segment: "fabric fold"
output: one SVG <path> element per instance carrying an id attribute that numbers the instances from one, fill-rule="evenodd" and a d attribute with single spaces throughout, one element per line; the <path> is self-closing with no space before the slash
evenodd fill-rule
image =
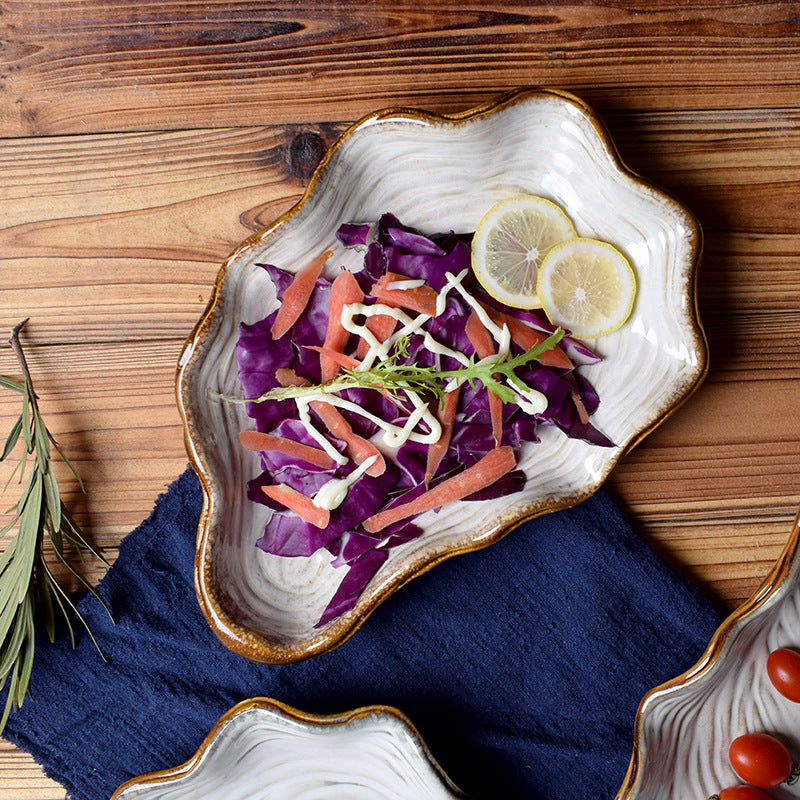
<path id="1" fill-rule="evenodd" d="M 257 665 L 228 651 L 213 634 L 199 609 L 193 586 L 195 539 L 202 501 L 199 480 L 190 468 L 157 501 L 151 517 L 123 540 L 117 561 L 97 587 L 115 616 L 113 626 L 95 598 L 87 596 L 79 603 L 105 655 L 104 662 L 87 635 L 80 636 L 73 652 L 68 636 L 38 642 L 29 700 L 9 720 L 4 737 L 32 754 L 48 775 L 65 786 L 73 800 L 106 800 L 122 782 L 139 774 L 180 764 L 193 754 L 216 720 L 233 705 L 247 697 L 268 696 L 312 713 L 333 713 L 375 703 L 393 705 L 408 715 L 449 777 L 474 800 L 561 800 L 572 797 L 612 798 L 621 785 L 632 751 L 635 710 L 646 691 L 694 665 L 722 619 L 711 602 L 659 558 L 630 525 L 605 489 L 580 505 L 531 520 L 488 548 L 451 559 L 413 581 L 381 605 L 351 639 L 331 652 L 291 666 Z"/>

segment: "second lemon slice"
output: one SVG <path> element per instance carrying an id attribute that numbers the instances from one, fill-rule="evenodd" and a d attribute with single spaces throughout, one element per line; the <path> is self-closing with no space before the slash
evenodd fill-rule
<path id="1" fill-rule="evenodd" d="M 549 251 L 540 268 L 537 289 L 545 312 L 551 321 L 568 329 L 575 335 L 582 338 L 593 338 L 615 331 L 628 319 L 633 307 L 637 291 L 636 275 L 630 262 L 625 255 L 608 242 L 587 238 L 576 238 L 556 245 Z"/>
<path id="2" fill-rule="evenodd" d="M 524 195 L 505 199 L 496 204 L 484 215 L 477 228 L 472 241 L 472 265 L 474 274 L 485 290 L 497 300 L 517 308 L 532 308 L 542 306 L 536 288 L 539 269 L 545 254 L 557 243 L 576 237 L 577 233 L 571 220 L 560 206 L 550 200 L 534 195 Z"/>

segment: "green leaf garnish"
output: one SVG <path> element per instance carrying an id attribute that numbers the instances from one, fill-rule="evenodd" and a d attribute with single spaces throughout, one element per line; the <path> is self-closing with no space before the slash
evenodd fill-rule
<path id="1" fill-rule="evenodd" d="M 10 341 L 23 373 L 23 382 L 0 376 L 0 386 L 22 395 L 22 410 L 5 441 L 0 461 L 7 459 L 21 437 L 24 444 L 23 451 L 4 489 L 8 488 L 15 474 L 24 487 L 17 501 L 10 507 L 11 520 L 0 529 L 0 537 L 17 528 L 0 556 L 0 688 L 10 684 L 0 724 L 0 734 L 4 728 L 10 714 L 21 706 L 28 692 L 35 648 L 35 627 L 37 619 L 41 619 L 51 641 L 55 638 L 56 609 L 65 620 L 74 647 L 73 615 L 79 620 L 97 647 L 97 643 L 87 624 L 55 577 L 45 557 L 45 536 L 50 541 L 57 560 L 108 609 L 88 582 L 70 564 L 64 552 L 65 541 L 81 556 L 86 552 L 106 563 L 105 559 L 85 538 L 64 506 L 52 466 L 51 445 L 77 477 L 76 470 L 59 448 L 43 421 L 27 363 L 18 338 L 26 320 L 14 327 Z"/>
<path id="2" fill-rule="evenodd" d="M 321 392 L 333 394 L 349 388 L 368 388 L 398 396 L 407 391 L 413 391 L 419 394 L 431 394 L 441 401 L 451 382 L 468 383 L 474 388 L 477 381 L 505 402 L 515 403 L 517 394 L 502 381 L 503 377 L 516 379 L 515 370 L 535 360 L 539 360 L 543 353 L 553 349 L 564 336 L 564 330 L 558 329 L 539 344 L 512 358 L 486 359 L 477 361 L 472 357 L 469 364 L 453 370 L 438 370 L 434 367 L 423 367 L 401 361 L 408 355 L 408 341 L 404 336 L 396 343 L 394 353 L 385 360 L 364 371 L 344 369 L 341 374 L 327 383 L 316 385 L 277 387 L 256 398 L 240 398 L 224 397 L 229 401 L 258 403 L 268 400 L 283 400 L 307 397 Z"/>

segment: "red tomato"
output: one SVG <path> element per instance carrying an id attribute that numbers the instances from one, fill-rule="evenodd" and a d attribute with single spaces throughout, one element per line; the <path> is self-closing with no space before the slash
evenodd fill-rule
<path id="1" fill-rule="evenodd" d="M 800 652 L 786 648 L 781 648 L 771 652 L 767 660 L 767 671 L 770 679 L 777 690 L 784 696 L 793 702 L 800 702 Z"/>
<path id="2" fill-rule="evenodd" d="M 719 792 L 718 796 L 719 800 L 770 800 L 769 795 L 754 786 L 740 785 L 727 788 Z"/>
<path id="3" fill-rule="evenodd" d="M 738 737 L 732 743 L 729 750 L 730 763 L 740 778 L 748 783 L 761 788 L 771 788 L 785 781 L 792 771 L 792 759 L 786 747 L 777 739 L 767 733 L 749 733 Z"/>

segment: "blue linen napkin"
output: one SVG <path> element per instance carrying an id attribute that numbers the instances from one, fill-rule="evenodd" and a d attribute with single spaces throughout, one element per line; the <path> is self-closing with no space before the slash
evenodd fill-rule
<path id="1" fill-rule="evenodd" d="M 296 665 L 261 666 L 231 653 L 214 637 L 196 602 L 192 580 L 196 528 L 201 508 L 200 482 L 189 468 L 159 500 L 150 518 L 124 540 L 117 560 L 98 587 L 116 617 L 113 626 L 96 600 L 89 595 L 79 604 L 108 659 L 105 664 L 85 634 L 73 652 L 68 637 L 39 642 L 29 698 L 9 721 L 4 736 L 34 756 L 48 775 L 65 786 L 73 800 L 106 800 L 118 785 L 137 774 L 180 764 L 192 755 L 218 717 L 243 698 L 265 695 L 313 713 L 332 713 L 374 703 L 395 705 L 410 717 L 448 776 L 474 800 L 559 800 L 613 797 L 622 783 L 631 754 L 635 711 L 645 691 L 693 665 L 721 620 L 711 603 L 663 562 L 632 529 L 604 489 L 579 506 L 531 520 L 489 548 L 452 559 L 410 583 L 381 606 L 349 641 L 331 652 Z"/>

